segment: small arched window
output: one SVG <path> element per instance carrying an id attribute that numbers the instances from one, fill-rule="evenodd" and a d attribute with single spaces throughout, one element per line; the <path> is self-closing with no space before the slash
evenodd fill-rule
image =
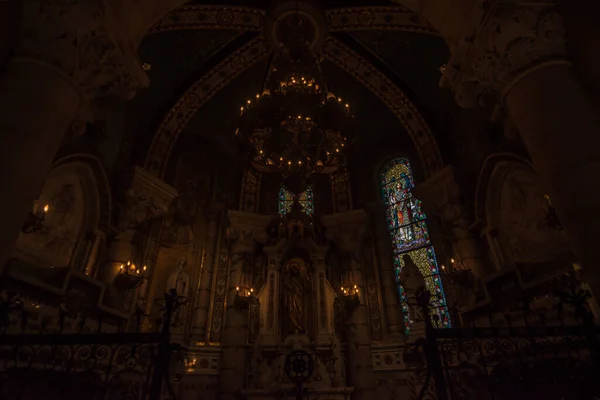
<path id="1" fill-rule="evenodd" d="M 303 192 L 298 195 L 296 195 L 291 192 L 286 188 L 282 186 L 279 192 L 279 213 L 280 217 L 285 216 L 291 209 L 295 199 L 298 198 L 298 202 L 302 207 L 304 212 L 308 215 L 312 215 L 314 211 L 313 190 L 310 186 Z"/>
<path id="2" fill-rule="evenodd" d="M 397 280 L 404 265 L 403 255 L 408 254 L 418 267 L 425 280 L 426 288 L 431 292 L 430 311 L 433 325 L 437 327 L 450 327 L 449 314 L 434 249 L 431 243 L 426 223 L 426 216 L 421 210 L 421 202 L 412 196 L 414 185 L 413 177 L 408 160 L 404 159 L 395 159 L 385 165 L 380 176 L 383 201 L 386 207 L 387 224 L 392 244 L 393 259 Z M 406 295 L 402 287 L 398 285 L 402 308 L 404 315 L 404 325 L 406 335 L 410 330 L 410 318 Z"/>

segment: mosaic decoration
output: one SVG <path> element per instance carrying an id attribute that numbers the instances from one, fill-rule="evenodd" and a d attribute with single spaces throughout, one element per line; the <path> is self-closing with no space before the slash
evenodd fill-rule
<path id="1" fill-rule="evenodd" d="M 418 267 L 425 280 L 426 287 L 431 293 L 430 312 L 434 326 L 439 328 L 450 327 L 450 319 L 435 253 L 430 241 L 425 215 L 421 210 L 421 203 L 411 195 L 414 184 L 409 162 L 404 159 L 396 159 L 387 164 L 381 174 L 382 197 L 387 209 L 387 222 L 391 240 L 394 265 L 397 278 L 404 266 L 403 255 L 408 254 Z M 406 294 L 400 285 L 399 291 L 404 319 L 405 333 L 408 334 L 410 330 L 410 318 Z"/>
<path id="2" fill-rule="evenodd" d="M 285 216 L 291 209 L 295 199 L 295 195 L 288 190 L 285 187 L 281 187 L 279 194 L 279 213 L 280 217 Z M 308 187 L 307 190 L 301 193 L 298 198 L 299 203 L 303 207 L 303 211 L 308 215 L 312 215 L 314 211 L 313 191 L 311 187 Z"/>

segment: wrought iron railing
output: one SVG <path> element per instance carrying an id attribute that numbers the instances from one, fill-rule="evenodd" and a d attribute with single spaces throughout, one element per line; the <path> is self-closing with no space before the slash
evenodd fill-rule
<path id="1" fill-rule="evenodd" d="M 559 295 L 560 300 L 553 312 L 555 325 L 547 324 L 545 318 L 537 318 L 534 324 L 528 309 L 518 322 L 505 315 L 503 326 L 493 326 L 491 317 L 484 327 L 435 329 L 429 321 L 426 325 L 426 337 L 417 341 L 412 353 L 407 357 L 414 361 L 420 358 L 427 364 L 427 379 L 418 399 L 433 398 L 428 390 L 430 386 L 435 386 L 435 397 L 439 400 L 519 400 L 523 399 L 568 400 L 592 400 L 600 398 L 600 339 L 600 328 L 594 324 L 592 316 L 586 307 L 589 294 L 582 290 L 572 293 Z M 423 292 L 418 300 L 423 313 L 427 312 L 429 293 Z M 572 324 L 565 323 L 563 317 L 567 306 L 572 308 Z"/>
<path id="2" fill-rule="evenodd" d="M 30 400 L 44 398 L 99 400 L 110 399 L 144 400 L 175 399 L 168 370 L 172 367 L 171 354 L 177 350 L 170 342 L 171 317 L 183 300 L 173 290 L 157 302 L 162 307 L 163 317 L 158 332 L 142 333 L 76 333 L 72 334 L 52 333 L 26 334 L 0 334 L 0 398 L 7 400 Z"/>

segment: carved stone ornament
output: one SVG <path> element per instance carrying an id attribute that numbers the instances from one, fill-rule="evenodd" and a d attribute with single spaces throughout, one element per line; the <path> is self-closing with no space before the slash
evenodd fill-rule
<path id="1" fill-rule="evenodd" d="M 455 223 L 462 219 L 467 219 L 466 211 L 462 200 L 461 189 L 459 185 L 454 167 L 447 166 L 442 169 L 417 186 L 413 192 L 416 198 L 422 200 L 422 206 L 426 213 L 434 213 L 440 216 L 444 223 Z"/>
<path id="2" fill-rule="evenodd" d="M 230 225 L 227 229 L 226 233 L 227 237 L 232 243 L 232 254 L 239 253 L 253 249 L 256 243 L 266 243 L 268 237 L 266 229 L 271 221 L 269 216 L 243 212 L 235 210 L 229 210 L 228 214 Z"/>
<path id="3" fill-rule="evenodd" d="M 546 0 L 537 2 L 499 1 L 491 1 L 483 2 L 480 21 L 474 39 L 468 39 L 455 48 L 441 81 L 441 86 L 451 87 L 455 92 L 457 103 L 463 107 L 472 107 L 478 104 L 484 105 L 487 97 L 499 95 L 505 96 L 514 84 L 528 73 L 546 64 L 567 63 L 565 32 L 560 14 L 557 10 L 555 1 Z"/>
<path id="4" fill-rule="evenodd" d="M 148 86 L 149 81 L 137 57 L 137 52 L 131 36 L 125 29 L 126 24 L 118 20 L 105 0 L 24 0 L 20 40 L 16 48 L 14 62 L 36 62 L 46 64 L 72 80 L 81 93 L 84 101 L 93 99 L 114 97 L 128 99 L 133 97 L 137 88 Z"/>
<path id="5" fill-rule="evenodd" d="M 125 197 L 121 207 L 121 214 L 118 225 L 121 230 L 126 229 L 131 229 L 150 219 L 166 213 L 169 205 L 177 195 L 177 191 L 173 188 L 154 176 L 150 174 L 140 167 L 135 167 L 130 174 L 123 177 L 122 183 L 125 188 Z"/>

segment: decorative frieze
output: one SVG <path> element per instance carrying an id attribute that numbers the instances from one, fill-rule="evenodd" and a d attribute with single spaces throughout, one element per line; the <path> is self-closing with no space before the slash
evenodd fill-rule
<path id="1" fill-rule="evenodd" d="M 530 72 L 545 65 L 567 62 L 565 31 L 560 14 L 556 7 L 556 1 L 545 1 L 536 2 L 512 1 L 484 1 L 480 13 L 479 25 L 475 30 L 475 37 L 465 39 L 461 45 L 455 46 L 451 58 L 446 67 L 440 85 L 452 88 L 456 94 L 456 102 L 463 107 L 472 107 L 478 104 L 485 104 L 490 95 L 504 97 L 515 83 Z"/>

